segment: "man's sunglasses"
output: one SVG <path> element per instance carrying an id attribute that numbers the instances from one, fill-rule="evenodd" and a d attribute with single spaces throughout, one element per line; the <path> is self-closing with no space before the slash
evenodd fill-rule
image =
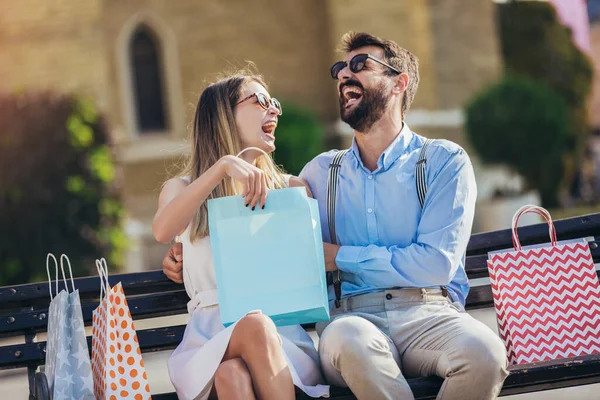
<path id="1" fill-rule="evenodd" d="M 361 71 L 365 68 L 367 59 L 370 59 L 382 65 L 387 67 L 399 75 L 401 72 L 392 66 L 368 54 L 358 54 L 350 60 L 349 67 L 353 73 L 357 73 Z M 349 64 L 345 61 L 338 61 L 330 68 L 331 76 L 334 80 L 337 80 L 339 72 L 345 68 Z"/>
<path id="2" fill-rule="evenodd" d="M 268 98 L 265 94 L 256 92 L 246 97 L 240 101 L 235 105 L 237 105 L 250 99 L 253 97 L 256 97 L 258 103 L 264 110 L 268 110 L 271 105 L 275 107 L 278 111 L 280 116 L 282 113 L 282 106 L 276 98 Z"/>

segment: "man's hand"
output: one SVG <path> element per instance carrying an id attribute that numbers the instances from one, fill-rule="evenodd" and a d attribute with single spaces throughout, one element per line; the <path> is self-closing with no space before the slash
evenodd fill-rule
<path id="1" fill-rule="evenodd" d="M 163 271 L 166 276 L 171 280 L 177 283 L 183 283 L 183 274 L 182 269 L 183 265 L 182 260 L 182 243 L 174 243 L 170 248 L 165 256 L 162 263 L 163 267 Z"/>
<path id="2" fill-rule="evenodd" d="M 323 244 L 325 264 L 326 271 L 334 271 L 338 270 L 335 260 L 339 250 L 340 246 L 324 242 Z"/>

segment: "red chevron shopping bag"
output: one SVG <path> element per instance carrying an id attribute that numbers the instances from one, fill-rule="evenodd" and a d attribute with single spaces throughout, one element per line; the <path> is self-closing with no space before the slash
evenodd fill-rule
<path id="1" fill-rule="evenodd" d="M 499 333 L 506 347 L 510 364 L 522 364 L 589 354 L 600 353 L 600 287 L 588 244 L 585 239 L 557 243 L 556 233 L 550 215 L 545 209 L 535 206 L 524 206 L 513 216 L 512 231 L 514 249 L 488 253 L 488 266 L 498 323 Z M 520 216 L 531 212 L 542 216 L 548 224 L 551 243 L 541 245 L 522 247 L 519 241 L 517 230 Z"/>

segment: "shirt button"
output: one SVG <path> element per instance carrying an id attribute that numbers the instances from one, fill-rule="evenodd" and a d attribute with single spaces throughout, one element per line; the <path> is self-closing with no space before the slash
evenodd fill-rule
<path id="1" fill-rule="evenodd" d="M 387 300 L 391 300 L 393 296 L 392 295 L 388 293 L 387 295 L 386 293 L 386 298 Z"/>
<path id="2" fill-rule="evenodd" d="M 368 175 L 368 179 L 371 180 L 373 179 L 373 176 L 372 175 Z"/>
<path id="3" fill-rule="evenodd" d="M 373 211 L 373 209 L 371 208 L 369 208 L 367 209 L 368 213 L 372 213 Z"/>

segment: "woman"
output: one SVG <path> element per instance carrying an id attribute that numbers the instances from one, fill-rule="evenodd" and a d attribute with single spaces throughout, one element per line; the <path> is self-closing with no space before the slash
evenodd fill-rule
<path id="1" fill-rule="evenodd" d="M 205 399 L 216 395 L 220 399 L 293 399 L 295 395 L 294 385 L 312 397 L 328 396 L 329 387 L 324 385 L 318 362 L 318 355 L 308 334 L 299 326 L 290 326 L 277 329 L 270 319 L 259 312 L 250 313 L 228 328 L 223 327 L 220 318 L 213 262 L 208 232 L 207 199 L 232 195 L 235 191 L 234 184 L 239 186 L 248 208 L 264 207 L 268 190 L 292 186 L 306 186 L 299 178 L 283 174 L 274 164 L 272 159 L 256 149 L 269 153 L 275 150 L 274 135 L 281 109 L 279 102 L 270 96 L 261 78 L 247 73 L 238 73 L 209 85 L 199 99 L 194 120 L 191 158 L 181 178 L 175 178 L 166 182 L 159 197 L 159 206 L 153 224 L 153 234 L 159 242 L 167 243 L 180 234 L 183 247 L 185 288 L 191 299 L 187 306 L 191 316 L 181 343 L 169 359 L 169 374 L 180 399 Z M 241 149 L 255 148 L 244 152 L 236 158 Z"/>

